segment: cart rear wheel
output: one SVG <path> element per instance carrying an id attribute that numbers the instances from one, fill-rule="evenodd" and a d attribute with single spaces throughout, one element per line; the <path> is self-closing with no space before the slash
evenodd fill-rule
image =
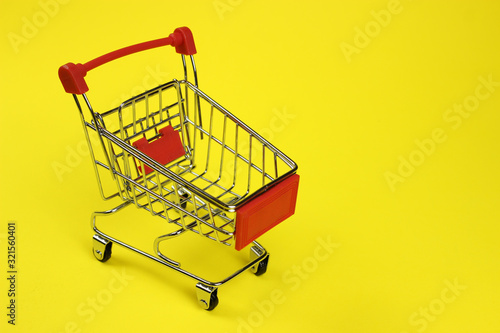
<path id="1" fill-rule="evenodd" d="M 112 252 L 112 242 L 104 239 L 98 235 L 94 235 L 93 240 L 93 253 L 96 259 L 102 262 L 105 262 L 110 259 Z"/>
<path id="2" fill-rule="evenodd" d="M 205 310 L 209 311 L 212 311 L 218 305 L 219 301 L 218 297 L 216 293 L 212 293 L 210 297 L 210 303 L 207 309 Z"/>
<path id="3" fill-rule="evenodd" d="M 257 276 L 259 276 L 265 273 L 266 273 L 269 260 L 269 255 L 267 255 L 266 258 L 261 261 L 256 265 L 256 269 L 254 270 L 254 274 Z"/>

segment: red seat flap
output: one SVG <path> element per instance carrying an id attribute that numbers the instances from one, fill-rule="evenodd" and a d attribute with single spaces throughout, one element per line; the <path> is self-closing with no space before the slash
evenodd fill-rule
<path id="1" fill-rule="evenodd" d="M 185 156 L 185 151 L 180 137 L 179 132 L 175 131 L 171 125 L 169 125 L 159 130 L 160 137 L 156 140 L 149 142 L 145 137 L 133 143 L 133 146 L 159 163 L 165 165 L 180 157 Z M 153 170 L 148 166 L 144 164 L 145 172 L 147 175 Z M 141 168 L 139 162 L 137 166 L 139 172 L 141 173 Z"/>

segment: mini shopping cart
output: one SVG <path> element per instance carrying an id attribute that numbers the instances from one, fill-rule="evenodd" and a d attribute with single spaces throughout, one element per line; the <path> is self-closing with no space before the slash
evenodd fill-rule
<path id="1" fill-rule="evenodd" d="M 105 200 L 117 197 L 123 201 L 116 207 L 106 211 L 93 212 L 91 222 L 95 234 L 93 238 L 93 253 L 98 260 L 104 262 L 110 258 L 113 242 L 197 280 L 196 291 L 199 303 L 204 309 L 213 310 L 218 304 L 217 288 L 248 269 L 258 276 L 266 272 L 270 254 L 255 239 L 294 213 L 299 181 L 296 164 L 278 149 L 199 89 L 197 72 L 193 56 L 196 50 L 192 34 L 187 27 L 177 29 L 168 37 L 134 45 L 109 53 L 83 64 L 68 63 L 59 68 L 59 77 L 66 92 L 72 94 L 78 108 L 101 195 Z M 120 106 L 105 112 L 94 111 L 86 94 L 88 88 L 84 78 L 89 70 L 129 54 L 171 44 L 181 55 L 185 79 L 169 81 L 123 102 Z M 160 249 L 161 242 L 183 235 L 187 230 L 238 250 L 250 247 L 250 261 L 222 281 L 210 281 L 182 268 L 180 263 L 166 256 Z M 135 247 L 99 230 L 96 218 L 111 215 L 131 205 L 141 208 L 175 226 L 175 231 L 154 238 L 152 253 Z M 186 63 L 186 56 L 190 57 L 191 67 Z M 188 75 L 194 79 L 194 83 L 188 82 Z M 108 195 L 110 185 L 113 191 Z"/>

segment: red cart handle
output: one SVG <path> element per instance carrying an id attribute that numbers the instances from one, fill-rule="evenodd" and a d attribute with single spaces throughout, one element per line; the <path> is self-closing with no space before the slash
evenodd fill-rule
<path id="1" fill-rule="evenodd" d="M 89 71 L 104 64 L 121 57 L 142 51 L 166 45 L 170 45 L 175 47 L 177 53 L 188 55 L 196 54 L 196 50 L 192 33 L 189 28 L 185 27 L 178 28 L 168 37 L 137 44 L 114 51 L 94 59 L 84 64 L 80 64 L 68 63 L 60 67 L 58 73 L 62 84 L 67 93 L 78 94 L 83 94 L 89 90 L 84 78 Z"/>

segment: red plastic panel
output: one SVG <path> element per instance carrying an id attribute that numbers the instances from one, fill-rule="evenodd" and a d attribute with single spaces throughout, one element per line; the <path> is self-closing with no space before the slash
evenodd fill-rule
<path id="1" fill-rule="evenodd" d="M 295 174 L 286 179 L 244 205 L 236 211 L 236 221 L 235 248 L 239 251 L 263 234 L 278 224 L 294 214 L 298 189 L 299 179 L 299 175 Z"/>
<path id="2" fill-rule="evenodd" d="M 174 130 L 170 125 L 159 130 L 160 136 L 157 140 L 149 142 L 145 137 L 133 143 L 133 146 L 159 163 L 165 165 L 178 158 L 184 156 L 185 152 L 178 132 Z M 145 164 L 144 166 L 146 174 L 149 174 L 153 170 Z M 140 165 L 137 166 L 139 172 L 142 172 Z"/>

